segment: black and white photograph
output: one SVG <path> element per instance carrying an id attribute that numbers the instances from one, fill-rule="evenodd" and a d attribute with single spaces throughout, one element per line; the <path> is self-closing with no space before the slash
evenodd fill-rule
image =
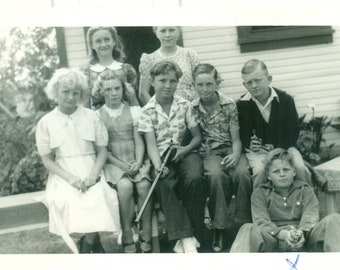
<path id="1" fill-rule="evenodd" d="M 323 266 L 332 269 L 336 266 L 335 256 L 340 250 L 340 49 L 340 23 L 333 19 L 335 8 L 327 20 L 321 5 L 309 6 L 300 17 L 301 5 L 294 9 L 285 6 L 265 8 L 263 2 L 248 8 L 215 1 L 221 8 L 209 6 L 205 1 L 175 0 L 129 1 L 116 6 L 108 1 L 26 1 L 18 1 L 2 6 L 8 13 L 0 22 L 0 255 L 6 268 L 21 269 L 28 265 L 37 269 L 71 268 L 148 267 L 152 269 L 180 267 L 250 269 L 318 269 Z M 31 12 L 24 15 L 24 9 L 37 12 L 34 20 Z"/>

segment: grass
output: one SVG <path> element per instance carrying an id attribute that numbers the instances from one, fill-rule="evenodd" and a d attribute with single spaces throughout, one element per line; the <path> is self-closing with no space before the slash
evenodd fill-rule
<path id="1" fill-rule="evenodd" d="M 4 234 L 0 235 L 0 254 L 71 254 L 71 251 L 64 242 L 61 237 L 56 235 L 49 232 L 47 226 L 46 228 L 42 228 L 11 233 Z M 109 253 L 122 253 L 121 247 L 117 243 L 117 238 L 114 237 L 112 233 L 100 233 L 101 241 L 105 250 Z M 72 238 L 77 242 L 80 238 L 82 234 L 72 234 Z"/>

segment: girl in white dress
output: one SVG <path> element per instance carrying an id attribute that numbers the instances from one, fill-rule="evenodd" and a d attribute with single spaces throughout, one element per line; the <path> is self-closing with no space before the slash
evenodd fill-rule
<path id="1" fill-rule="evenodd" d="M 49 210 L 49 228 L 50 232 L 61 235 L 73 252 L 78 254 L 78 249 L 69 234 L 77 232 L 86 234 L 79 241 L 79 253 L 100 253 L 104 252 L 99 240 L 98 231 L 118 232 L 120 229 L 118 203 L 116 191 L 111 189 L 106 182 L 102 169 L 107 159 L 107 150 L 108 136 L 106 128 L 95 112 L 79 105 L 86 98 L 87 85 L 85 76 L 77 70 L 63 68 L 56 71 L 46 89 L 46 93 L 49 98 L 57 102 L 58 106 L 42 118 L 37 125 L 36 136 L 37 147 L 43 163 L 49 172 L 49 176 L 46 188 L 46 197 L 44 202 Z"/>

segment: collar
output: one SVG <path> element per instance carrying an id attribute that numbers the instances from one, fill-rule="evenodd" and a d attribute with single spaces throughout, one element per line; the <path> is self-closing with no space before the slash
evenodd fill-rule
<path id="1" fill-rule="evenodd" d="M 123 110 L 124 105 L 123 103 L 116 109 L 112 109 L 107 106 L 106 105 L 105 103 L 102 107 L 105 112 L 111 117 L 117 117 L 115 116 L 120 115 L 122 110 Z"/>
<path id="2" fill-rule="evenodd" d="M 53 110 L 55 115 L 55 117 L 53 125 L 61 129 L 65 127 L 67 123 L 72 123 L 75 127 L 80 118 L 82 118 L 82 114 L 84 110 L 84 108 L 80 105 L 78 105 L 76 111 L 69 115 L 65 114 L 58 109 L 58 107 L 57 107 Z"/>
<path id="3" fill-rule="evenodd" d="M 157 105 L 161 106 L 160 105 L 156 99 L 156 95 L 153 95 L 150 99 L 148 103 L 147 102 L 147 107 L 152 108 L 156 108 Z M 176 103 L 177 104 L 186 103 L 187 101 L 183 98 L 177 95 L 174 95 L 172 104 Z"/>
<path id="4" fill-rule="evenodd" d="M 277 93 L 273 87 L 269 86 L 270 90 L 271 90 L 271 94 L 268 99 L 267 104 L 269 100 L 270 100 L 270 101 L 274 99 L 275 98 L 279 103 L 279 97 Z M 243 101 L 247 101 L 252 100 L 256 101 L 256 99 L 252 97 L 252 95 L 248 92 L 239 100 Z"/>
<path id="5" fill-rule="evenodd" d="M 224 95 L 218 91 L 216 91 L 217 95 L 218 95 L 219 103 L 221 106 L 224 105 L 230 104 L 234 102 L 228 97 Z M 202 105 L 200 98 L 196 98 L 196 99 L 192 101 L 193 108 L 194 107 L 196 107 L 200 105 L 201 103 Z"/>
<path id="6" fill-rule="evenodd" d="M 121 69 L 123 64 L 124 63 L 119 62 L 115 60 L 113 60 L 113 62 L 108 66 L 104 66 L 98 63 L 94 65 L 91 65 L 90 68 L 91 70 L 99 73 L 105 70 L 105 69 L 109 69 L 113 71 L 116 70 Z"/>

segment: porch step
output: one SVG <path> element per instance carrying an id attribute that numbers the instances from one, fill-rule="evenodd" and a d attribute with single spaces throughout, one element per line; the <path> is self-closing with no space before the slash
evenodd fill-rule
<path id="1" fill-rule="evenodd" d="M 27 193 L 23 194 L 0 197 L 0 230 L 2 230 L 30 225 L 39 224 L 44 224 L 48 222 L 48 211 L 46 207 L 40 202 L 35 199 L 40 197 L 44 195 L 44 190 L 39 192 Z"/>

